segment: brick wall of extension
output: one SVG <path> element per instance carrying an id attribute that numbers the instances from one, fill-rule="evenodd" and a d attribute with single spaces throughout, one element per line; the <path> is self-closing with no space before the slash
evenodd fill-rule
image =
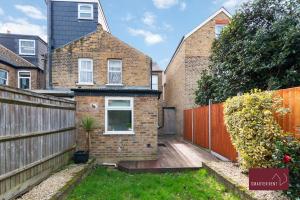
<path id="1" fill-rule="evenodd" d="M 157 97 L 134 97 L 134 107 L 133 111 L 134 119 L 134 125 L 133 129 L 134 135 L 105 135 L 105 107 L 104 105 L 105 97 L 98 97 L 76 96 L 77 108 L 77 112 L 76 116 L 78 120 L 85 116 L 92 116 L 96 121 L 96 129 L 91 134 L 91 139 L 90 154 L 96 158 L 98 163 L 108 162 L 109 163 L 113 163 L 124 160 L 124 161 L 133 160 L 153 160 L 157 159 L 157 105 L 158 102 Z M 86 142 L 85 141 L 86 134 L 80 126 L 80 121 L 77 121 L 77 131 L 78 129 L 77 139 L 78 149 L 85 149 Z"/>

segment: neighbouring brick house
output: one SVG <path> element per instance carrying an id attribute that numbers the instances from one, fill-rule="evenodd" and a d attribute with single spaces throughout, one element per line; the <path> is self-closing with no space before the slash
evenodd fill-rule
<path id="1" fill-rule="evenodd" d="M 151 71 L 152 63 L 151 58 L 121 41 L 103 29 L 99 24 L 97 30 L 61 47 L 54 50 L 52 60 L 52 78 L 54 90 L 73 90 L 77 105 L 78 149 L 84 148 L 85 144 L 85 134 L 80 125 L 80 120 L 85 116 L 91 116 L 95 118 L 97 127 L 91 135 L 91 149 L 90 153 L 95 157 L 99 163 L 108 162 L 117 162 L 123 160 L 151 160 L 157 158 L 157 137 L 158 115 L 158 103 L 159 91 L 151 89 Z"/>
<path id="2" fill-rule="evenodd" d="M 0 85 L 7 85 L 13 87 L 15 87 L 25 89 L 38 89 L 43 87 L 44 86 L 43 71 L 39 68 L 34 65 L 20 56 L 16 54 L 2 45 L 0 43 Z"/>
<path id="3" fill-rule="evenodd" d="M 7 81 L 8 85 L 19 88 L 24 89 L 29 89 L 33 90 L 40 89 L 44 89 L 46 84 L 45 74 L 47 63 L 47 45 L 40 37 L 32 35 L 25 35 L 6 33 L 8 34 L 0 33 L 0 40 L 1 50 L 0 55 L 3 63 L 9 64 L 9 71 L 5 72 L 2 66 L 1 76 L 5 77 L 6 75 L 9 76 L 12 81 Z"/>
<path id="4" fill-rule="evenodd" d="M 166 103 L 168 107 L 175 107 L 176 111 L 176 126 L 177 134 L 183 134 L 183 110 L 195 107 L 195 92 L 197 88 L 197 82 L 201 76 L 201 72 L 205 69 L 208 69 L 210 60 L 209 59 L 211 52 L 211 47 L 214 40 L 218 37 L 221 32 L 222 28 L 230 22 L 231 16 L 226 9 L 222 8 L 220 9 L 192 31 L 183 37 L 175 52 L 164 73 L 165 73 L 164 94 Z"/>

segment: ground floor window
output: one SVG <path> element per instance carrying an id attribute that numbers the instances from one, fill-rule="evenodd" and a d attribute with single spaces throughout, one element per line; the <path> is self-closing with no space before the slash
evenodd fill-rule
<path id="1" fill-rule="evenodd" d="M 31 89 L 31 73 L 28 71 L 19 71 L 18 74 L 18 87 L 22 89 Z"/>
<path id="2" fill-rule="evenodd" d="M 106 97 L 105 100 L 105 134 L 134 134 L 133 127 L 133 98 L 123 97 Z"/>
<path id="3" fill-rule="evenodd" d="M 8 85 L 8 72 L 5 70 L 0 69 L 0 85 Z"/>

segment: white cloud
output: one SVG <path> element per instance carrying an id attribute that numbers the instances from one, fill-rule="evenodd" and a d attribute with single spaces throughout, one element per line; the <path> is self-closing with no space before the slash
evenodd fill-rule
<path id="1" fill-rule="evenodd" d="M 248 1 L 250 0 L 226 0 L 223 4 L 224 7 L 231 10 L 233 9 L 237 9 L 239 6 Z"/>
<path id="2" fill-rule="evenodd" d="M 159 34 L 152 33 L 152 32 L 141 29 L 137 29 L 129 28 L 128 30 L 131 35 L 135 36 L 139 36 L 143 37 L 145 42 L 146 42 L 146 44 L 150 45 L 154 45 L 160 43 L 164 41 L 163 37 Z"/>
<path id="3" fill-rule="evenodd" d="M 158 8 L 161 9 L 166 9 L 178 4 L 178 0 L 153 0 L 154 5 Z"/>
<path id="4" fill-rule="evenodd" d="M 181 2 L 180 5 L 180 10 L 183 11 L 186 9 L 187 4 L 185 2 Z"/>
<path id="5" fill-rule="evenodd" d="M 4 15 L 4 11 L 0 6 L 0 15 Z"/>
<path id="6" fill-rule="evenodd" d="M 46 19 L 46 16 L 37 8 L 33 6 L 29 5 L 21 5 L 17 4 L 19 5 L 15 5 L 15 8 L 20 11 L 24 13 L 27 16 L 34 19 Z"/>
<path id="7" fill-rule="evenodd" d="M 34 34 L 39 36 L 46 41 L 47 41 L 46 26 L 42 26 L 35 24 L 33 24 L 29 22 L 25 19 L 15 19 L 11 17 L 10 16 L 7 22 L 4 22 L 0 21 L 0 32 L 5 33 L 9 31 L 12 33 L 17 34 L 21 34 L 30 35 Z"/>
<path id="8" fill-rule="evenodd" d="M 154 4 L 154 6 L 158 8 L 159 9 L 167 9 L 174 6 L 179 6 L 179 9 L 183 11 L 185 10 L 187 5 L 185 1 L 186 0 L 152 0 Z"/>
<path id="9" fill-rule="evenodd" d="M 131 13 L 127 13 L 126 16 L 121 19 L 122 21 L 129 22 L 131 21 L 135 18 Z"/>
<path id="10" fill-rule="evenodd" d="M 145 25 L 153 27 L 155 23 L 156 19 L 156 17 L 153 13 L 149 12 L 145 12 L 144 14 L 144 18 L 143 16 L 142 21 Z"/>

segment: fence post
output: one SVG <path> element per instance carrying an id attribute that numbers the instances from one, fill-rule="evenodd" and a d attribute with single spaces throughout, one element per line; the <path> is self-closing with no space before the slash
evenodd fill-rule
<path id="1" fill-rule="evenodd" d="M 192 144 L 194 144 L 194 109 L 192 109 Z"/>
<path id="2" fill-rule="evenodd" d="M 209 103 L 209 108 L 208 117 L 208 121 L 209 125 L 208 123 L 209 129 L 209 136 L 208 141 L 209 139 L 208 143 L 209 141 L 209 149 L 211 152 L 211 109 L 212 101 L 210 98 Z"/>

